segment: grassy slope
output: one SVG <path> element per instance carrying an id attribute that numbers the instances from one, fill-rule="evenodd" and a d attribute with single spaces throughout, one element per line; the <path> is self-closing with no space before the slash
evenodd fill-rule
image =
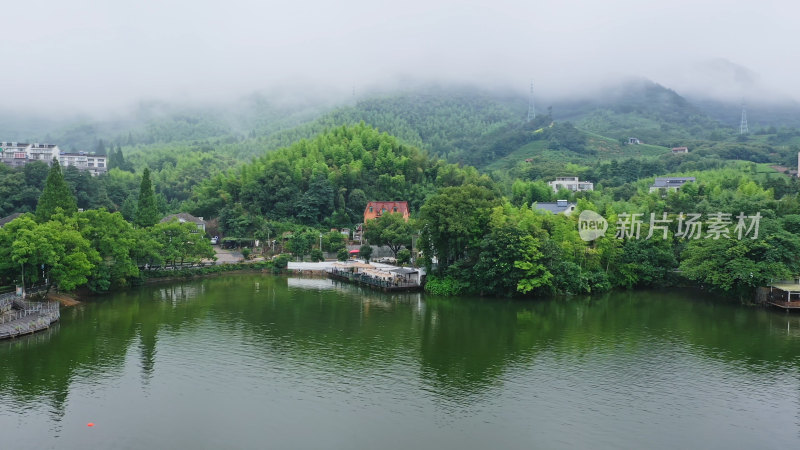
<path id="1" fill-rule="evenodd" d="M 654 145 L 643 144 L 635 145 L 623 145 L 617 140 L 587 131 L 582 130 L 587 138 L 587 148 L 596 151 L 594 155 L 565 151 L 556 151 L 548 149 L 548 142 L 544 140 L 534 141 L 515 150 L 506 156 L 493 162 L 484 168 L 488 170 L 500 170 L 512 168 L 519 162 L 529 158 L 538 157 L 565 163 L 570 162 L 581 164 L 602 160 L 647 157 L 653 157 L 670 152 L 668 148 Z"/>

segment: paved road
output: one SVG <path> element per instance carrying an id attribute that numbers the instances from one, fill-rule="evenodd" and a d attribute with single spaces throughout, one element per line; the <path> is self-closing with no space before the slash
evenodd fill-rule
<path id="1" fill-rule="evenodd" d="M 216 264 L 237 263 L 243 259 L 243 255 L 239 252 L 234 250 L 229 250 L 223 249 L 218 246 L 214 246 L 215 251 L 217 259 Z"/>

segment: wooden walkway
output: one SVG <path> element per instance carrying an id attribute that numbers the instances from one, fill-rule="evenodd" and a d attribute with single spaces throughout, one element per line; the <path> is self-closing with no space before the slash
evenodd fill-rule
<path id="1" fill-rule="evenodd" d="M 0 333 L 0 339 L 6 339 L 46 329 L 60 318 L 60 305 L 56 302 L 28 302 L 13 294 L 0 295 Z"/>
<path id="2" fill-rule="evenodd" d="M 800 284 L 796 280 L 775 281 L 768 287 L 764 287 L 757 289 L 756 296 L 756 301 L 771 306 L 781 308 L 788 312 L 792 310 L 800 310 Z"/>
<path id="3" fill-rule="evenodd" d="M 778 307 L 787 310 L 800 310 L 800 301 L 780 301 L 768 300 L 766 303 L 770 305 Z"/>

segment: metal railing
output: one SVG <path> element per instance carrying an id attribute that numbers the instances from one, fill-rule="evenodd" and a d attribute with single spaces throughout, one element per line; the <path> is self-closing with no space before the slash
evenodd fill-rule
<path id="1" fill-rule="evenodd" d="M 7 296 L 9 297 L 1 296 L 0 297 L 0 312 L 4 311 L 8 309 L 13 305 L 13 300 L 17 297 L 14 295 L 12 296 Z"/>
<path id="2" fill-rule="evenodd" d="M 3 324 L 22 319 L 30 315 L 39 314 L 44 319 L 54 322 L 60 318 L 60 304 L 57 302 L 31 302 L 23 300 L 18 297 L 10 298 L 12 309 L 0 315 L 0 324 Z"/>

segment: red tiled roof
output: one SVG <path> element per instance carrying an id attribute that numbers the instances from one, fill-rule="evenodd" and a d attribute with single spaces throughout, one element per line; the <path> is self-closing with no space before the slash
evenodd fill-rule
<path id="1" fill-rule="evenodd" d="M 397 212 L 405 214 L 409 213 L 408 212 L 408 201 L 374 201 L 368 203 L 366 207 L 365 212 L 369 210 L 370 207 L 373 207 L 375 212 L 379 212 L 385 209 L 388 212 L 394 212 L 394 208 L 397 207 Z"/>

